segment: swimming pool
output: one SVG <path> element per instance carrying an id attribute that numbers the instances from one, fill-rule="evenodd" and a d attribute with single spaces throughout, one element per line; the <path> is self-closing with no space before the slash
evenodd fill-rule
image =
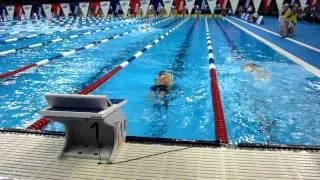
<path id="1" fill-rule="evenodd" d="M 234 144 L 241 143 L 262 143 L 318 145 L 320 132 L 317 128 L 320 123 L 318 108 L 320 110 L 320 79 L 285 57 L 220 18 L 208 18 L 208 23 L 212 39 L 221 98 L 224 112 L 229 142 Z M 24 128 L 39 118 L 38 112 L 46 105 L 43 99 L 44 93 L 76 93 L 108 72 L 121 62 L 130 57 L 177 24 L 183 22 L 182 18 L 173 18 L 133 19 L 113 19 L 97 26 L 89 26 L 77 25 L 77 28 L 63 32 L 58 31 L 67 28 L 43 24 L 36 30 L 29 25 L 29 32 L 22 32 L 17 35 L 0 35 L 1 40 L 9 38 L 23 37 L 37 33 L 45 33 L 49 31 L 54 31 L 54 33 L 10 43 L 2 43 L 0 51 L 5 51 L 15 48 L 20 48 L 60 38 L 64 40 L 47 44 L 40 47 L 22 49 L 17 52 L 0 57 L 0 74 L 35 62 L 56 57 L 58 53 L 66 52 L 98 40 L 113 36 L 134 29 L 138 30 L 105 42 L 90 48 L 81 50 L 64 57 L 60 57 L 45 65 L 33 68 L 1 81 L 0 88 L 0 111 L 0 128 Z M 111 98 L 126 98 L 128 102 L 124 109 L 128 123 L 128 135 L 132 136 L 172 138 L 194 140 L 215 140 L 214 127 L 214 120 L 211 97 L 207 49 L 205 31 L 205 18 L 190 18 L 171 34 L 145 53 L 135 61 L 119 72 L 92 93 L 106 95 Z M 174 88 L 166 98 L 168 102 L 168 107 L 160 106 L 147 99 L 148 94 L 156 76 L 160 70 L 169 70 L 175 75 Z M 242 66 L 247 63 L 254 63 L 262 67 L 271 74 L 271 80 L 255 81 L 250 74 L 243 73 Z M 53 123 L 47 126 L 45 130 L 63 131 L 61 124 Z M 97 32 L 92 31 L 122 24 L 127 25 Z M 74 38 L 70 36 L 86 33 L 88 30 L 93 33 Z M 149 23 L 158 21 L 162 22 L 155 25 Z M 142 28 L 149 24 L 150 28 Z"/>

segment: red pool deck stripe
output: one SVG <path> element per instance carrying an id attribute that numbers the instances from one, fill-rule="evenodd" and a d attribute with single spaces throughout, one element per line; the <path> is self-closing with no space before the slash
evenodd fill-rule
<path id="1" fill-rule="evenodd" d="M 205 20 L 206 31 L 206 35 L 208 50 L 209 65 L 210 73 L 210 82 L 212 98 L 213 109 L 214 111 L 214 116 L 215 130 L 216 140 L 225 144 L 228 144 L 228 140 L 223 111 L 220 95 L 217 79 L 217 74 L 215 69 L 213 52 L 213 48 L 211 42 L 210 34 L 207 21 L 207 17 Z"/>

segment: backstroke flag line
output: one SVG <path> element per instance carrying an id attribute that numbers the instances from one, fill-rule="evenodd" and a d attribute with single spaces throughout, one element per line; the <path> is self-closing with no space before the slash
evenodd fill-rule
<path id="1" fill-rule="evenodd" d="M 128 14 L 129 5 L 129 1 L 127 0 L 120 0 L 119 2 L 123 12 L 124 16 L 127 16 Z"/>
<path id="2" fill-rule="evenodd" d="M 194 6 L 195 0 L 186 0 L 186 5 L 189 15 L 191 14 L 192 9 Z"/>
<path id="3" fill-rule="evenodd" d="M 264 0 L 263 4 L 264 2 L 264 12 L 267 13 L 268 11 L 272 0 Z"/>
<path id="4" fill-rule="evenodd" d="M 233 15 L 234 14 L 238 5 L 239 1 L 240 0 L 230 0 L 232 11 Z"/>
<path id="5" fill-rule="evenodd" d="M 146 16 L 149 4 L 149 1 L 147 0 L 142 0 L 140 1 L 141 3 L 141 7 L 143 14 L 143 16 Z"/>
<path id="6" fill-rule="evenodd" d="M 100 3 L 103 15 L 106 16 L 108 15 L 108 11 L 110 6 L 110 1 L 101 1 Z"/>
<path id="7" fill-rule="evenodd" d="M 42 4 L 43 9 L 46 17 L 49 18 L 51 18 L 51 4 Z"/>
<path id="8" fill-rule="evenodd" d="M 61 8 L 65 17 L 68 17 L 70 12 L 70 7 L 69 3 L 61 3 Z"/>
<path id="9" fill-rule="evenodd" d="M 14 10 L 14 6 L 6 6 L 6 9 L 8 13 L 9 19 L 7 20 L 13 20 Z"/>
<path id="10" fill-rule="evenodd" d="M 130 0 L 130 8 L 133 12 L 134 16 L 136 16 L 138 12 L 139 8 L 139 0 Z"/>
<path id="11" fill-rule="evenodd" d="M 279 15 L 282 8 L 283 4 L 283 0 L 276 0 L 277 7 L 278 7 L 279 13 Z"/>
<path id="12" fill-rule="evenodd" d="M 177 12 L 177 15 L 179 12 L 180 14 L 183 7 L 184 0 L 176 0 L 175 3 L 176 8 Z"/>
<path id="13" fill-rule="evenodd" d="M 216 6 L 217 0 L 209 0 L 207 1 L 211 12 L 213 14 Z"/>
<path id="14" fill-rule="evenodd" d="M 302 10 L 306 7 L 307 0 L 300 0 L 300 2 Z"/>
<path id="15" fill-rule="evenodd" d="M 261 0 L 253 0 L 254 8 L 255 6 L 255 11 L 258 12 L 259 6 L 260 8 Z"/>
<path id="16" fill-rule="evenodd" d="M 165 10 L 168 15 L 172 12 L 171 11 L 173 0 L 163 0 Z"/>
<path id="17" fill-rule="evenodd" d="M 25 16 L 25 19 L 30 19 L 31 9 L 32 9 L 32 5 L 23 5 L 23 9 L 25 14 L 24 18 Z"/>
<path id="18" fill-rule="evenodd" d="M 79 7 L 84 17 L 87 17 L 88 12 L 89 4 L 88 2 L 81 2 L 80 4 L 79 2 Z"/>

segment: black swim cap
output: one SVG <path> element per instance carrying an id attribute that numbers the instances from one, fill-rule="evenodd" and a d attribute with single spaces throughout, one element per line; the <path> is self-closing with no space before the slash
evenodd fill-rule
<path id="1" fill-rule="evenodd" d="M 160 71 L 159 74 L 159 76 L 163 75 L 167 72 L 165 71 Z"/>

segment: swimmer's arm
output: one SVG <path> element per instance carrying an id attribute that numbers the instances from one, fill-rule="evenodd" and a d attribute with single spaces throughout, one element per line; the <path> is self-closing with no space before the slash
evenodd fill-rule
<path id="1" fill-rule="evenodd" d="M 154 91 L 150 91 L 147 97 L 147 99 L 151 99 L 150 98 L 155 95 Z"/>
<path id="2" fill-rule="evenodd" d="M 163 98 L 166 94 L 166 92 L 164 91 L 160 91 L 159 96 L 158 94 L 158 98 L 159 100 L 163 99 Z"/>

